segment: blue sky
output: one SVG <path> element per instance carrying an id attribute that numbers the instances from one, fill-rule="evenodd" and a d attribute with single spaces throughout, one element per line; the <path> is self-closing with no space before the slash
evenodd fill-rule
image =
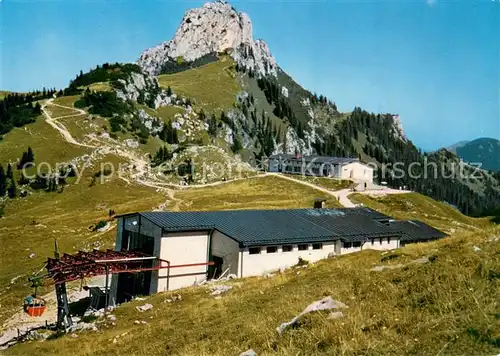
<path id="1" fill-rule="evenodd" d="M 282 68 L 306 88 L 325 95 L 338 104 L 338 108 L 347 112 L 357 105 L 369 111 L 399 113 L 408 136 L 421 148 L 429 150 L 464 140 L 486 136 L 500 139 L 500 0 L 445 1 L 441 0 L 331 1 L 260 1 L 232 1 L 237 9 L 248 13 L 252 19 L 255 37 L 265 39 Z M 35 0 L 0 0 L 1 24 L 0 89 L 25 91 L 42 87 L 65 87 L 78 72 L 105 62 L 134 62 L 143 50 L 171 38 L 187 9 L 200 6 L 204 1 Z"/>

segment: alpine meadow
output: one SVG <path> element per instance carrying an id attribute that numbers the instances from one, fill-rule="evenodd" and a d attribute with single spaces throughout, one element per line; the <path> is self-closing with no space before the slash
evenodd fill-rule
<path id="1" fill-rule="evenodd" d="M 346 112 L 340 98 L 306 89 L 292 78 L 300 73 L 286 72 L 276 60 L 292 53 L 287 50 L 272 51 L 266 41 L 253 37 L 264 17 L 252 24 L 250 16 L 235 7 L 267 9 L 268 3 L 230 3 L 218 0 L 187 10 L 189 3 L 163 4 L 186 12 L 171 39 L 138 53 L 126 64 L 110 60 L 76 72 L 64 88 L 51 84 L 30 91 L 9 89 L 0 91 L 0 349 L 7 355 L 394 355 L 498 355 L 500 347 L 500 140 L 483 137 L 432 150 L 422 151 L 403 128 L 405 117 L 396 112 L 376 112 L 363 108 L 363 100 Z M 366 67 L 345 66 L 345 71 L 358 71 L 354 78 L 376 68 L 367 48 Z M 96 18 L 94 26 L 122 26 L 103 10 Z M 127 3 L 114 3 L 123 21 L 137 19 L 125 10 Z M 392 32 L 383 42 L 374 31 L 368 40 L 383 44 L 401 35 Z M 423 2 L 427 11 L 440 11 L 441 1 Z M 373 6 L 409 6 L 400 4 L 381 5 L 358 3 L 348 5 L 359 10 Z M 415 10 L 419 25 L 425 24 L 427 16 Z M 417 98 L 409 106 L 424 106 L 428 103 Z M 305 9 L 324 4 L 294 4 Z M 475 76 L 485 75 L 479 68 L 470 68 Z M 429 116 L 422 125 L 434 130 Z M 348 85 L 332 79 L 332 86 Z M 332 9 L 346 4 L 331 2 Z M 79 20 L 66 26 L 80 27 Z M 290 11 L 276 16 L 293 16 Z M 0 4 L 4 8 L 21 4 Z"/>

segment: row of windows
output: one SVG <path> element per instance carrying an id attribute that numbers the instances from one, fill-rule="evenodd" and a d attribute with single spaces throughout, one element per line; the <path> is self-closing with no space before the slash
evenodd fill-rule
<path id="1" fill-rule="evenodd" d="M 249 250 L 249 254 L 261 254 L 265 249 L 266 253 L 277 253 L 278 251 L 278 246 L 269 246 L 265 248 L 259 247 L 250 247 Z M 309 244 L 298 244 L 297 247 L 299 251 L 304 251 L 309 250 Z M 283 245 L 282 248 L 282 252 L 292 252 L 293 250 L 293 245 Z M 323 249 L 323 244 L 321 243 L 316 243 L 312 244 L 312 250 L 318 250 Z"/>
<path id="2" fill-rule="evenodd" d="M 352 242 L 354 243 L 348 242 L 344 242 L 343 245 L 344 248 L 348 248 L 355 247 L 353 248 L 360 247 L 361 247 L 362 243 L 360 242 Z M 380 245 L 383 245 L 383 240 L 385 239 L 381 238 L 379 240 Z M 371 245 L 374 245 L 375 243 L 375 239 L 371 239 Z M 390 241 L 390 237 L 387 238 L 387 242 L 389 245 Z"/>
<path id="3" fill-rule="evenodd" d="M 391 240 L 390 242 L 390 237 L 386 237 L 388 238 L 386 239 L 388 244 L 390 244 Z M 372 238 L 371 243 L 373 246 L 375 243 L 375 239 Z M 383 244 L 383 240 L 385 239 L 381 238 L 379 240 L 380 245 L 381 244 Z"/>
<path id="4" fill-rule="evenodd" d="M 355 247 L 353 248 L 360 247 L 361 247 L 361 242 L 353 242 L 355 243 L 348 242 L 344 242 L 343 245 L 344 248 L 348 248 Z"/>
<path id="5" fill-rule="evenodd" d="M 307 174 L 311 173 L 319 175 L 321 174 L 324 176 L 335 176 L 336 173 L 330 170 L 326 170 L 326 169 L 321 173 L 320 169 L 314 168 L 306 170 L 303 172 L 301 167 L 294 167 L 286 166 L 285 168 L 285 172 L 303 173 Z"/>

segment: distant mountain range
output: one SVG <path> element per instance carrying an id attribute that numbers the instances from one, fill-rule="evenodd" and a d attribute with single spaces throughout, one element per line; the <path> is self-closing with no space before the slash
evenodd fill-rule
<path id="1" fill-rule="evenodd" d="M 471 141 L 464 140 L 462 141 L 460 141 L 446 148 L 449 151 L 456 154 L 456 149 L 464 146 Z"/>
<path id="2" fill-rule="evenodd" d="M 480 163 L 482 164 L 481 168 L 493 171 L 500 171 L 500 141 L 493 138 L 480 138 L 472 141 L 461 141 L 447 148 L 449 150 L 465 161 L 471 163 Z"/>

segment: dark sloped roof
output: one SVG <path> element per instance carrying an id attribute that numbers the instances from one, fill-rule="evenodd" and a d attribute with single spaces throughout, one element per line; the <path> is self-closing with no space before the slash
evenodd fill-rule
<path id="1" fill-rule="evenodd" d="M 340 157 L 318 156 L 301 156 L 297 158 L 296 155 L 288 154 L 278 154 L 276 155 L 271 155 L 268 159 L 277 160 L 304 160 L 305 162 L 309 162 L 313 161 L 317 163 L 325 163 L 338 164 L 342 165 L 343 164 L 347 164 L 353 162 L 359 162 L 359 158 Z"/>
<path id="2" fill-rule="evenodd" d="M 243 210 L 221 211 L 191 212 L 145 212 L 139 214 L 167 231 L 216 229 L 231 237 L 243 246 L 324 241 L 341 239 L 347 241 L 361 241 L 373 236 L 398 236 L 402 233 L 394 226 L 387 226 L 377 221 L 377 217 L 386 216 L 370 209 L 363 208 L 345 209 L 298 209 L 276 210 Z"/>
<path id="3" fill-rule="evenodd" d="M 409 221 L 391 221 L 389 225 L 401 230 L 403 234 L 401 238 L 401 242 L 414 242 L 432 240 L 441 238 L 448 236 L 441 231 L 436 229 L 429 225 L 417 220 L 411 220 Z"/>
<path id="4" fill-rule="evenodd" d="M 353 214 L 366 216 L 376 220 L 389 220 L 393 219 L 392 217 L 372 209 L 368 207 L 356 207 L 354 208 L 339 208 L 336 210 L 340 210 L 348 214 Z"/>

